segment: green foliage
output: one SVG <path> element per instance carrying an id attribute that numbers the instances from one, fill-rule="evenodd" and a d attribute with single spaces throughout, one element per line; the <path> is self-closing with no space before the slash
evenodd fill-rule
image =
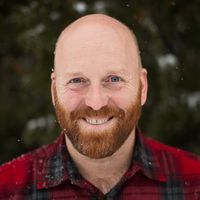
<path id="1" fill-rule="evenodd" d="M 148 69 L 149 83 L 149 92 L 148 101 L 144 108 L 140 126 L 142 130 L 151 136 L 165 142 L 199 154 L 200 130 L 200 98 L 199 60 L 200 50 L 199 29 L 200 19 L 199 14 L 200 2 L 196 0 L 189 3 L 185 0 L 168 0 L 156 1 L 150 0 L 134 1 L 130 0 L 122 1 L 105 0 L 99 1 L 77 1 L 73 0 L 65 1 L 51 1 L 47 0 L 35 1 L 4 1 L 0 1 L 0 42 L 1 46 L 0 53 L 0 134 L 1 138 L 0 155 L 0 164 L 22 153 L 52 141 L 59 133 L 59 129 L 55 119 L 54 109 L 51 103 L 50 88 L 50 75 L 53 62 L 55 43 L 60 32 L 70 23 L 79 17 L 91 13 L 105 13 L 120 20 L 134 30 L 138 39 L 144 66 Z"/>

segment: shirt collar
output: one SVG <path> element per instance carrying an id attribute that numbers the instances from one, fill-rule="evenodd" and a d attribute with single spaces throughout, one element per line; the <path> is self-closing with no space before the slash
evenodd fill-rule
<path id="1" fill-rule="evenodd" d="M 135 173 L 135 169 L 142 171 L 144 175 L 145 175 L 149 178 L 158 181 L 165 182 L 166 180 L 166 176 L 163 169 L 157 154 L 150 144 L 147 138 L 146 139 L 138 128 L 136 128 L 136 141 L 134 149 L 132 164 L 130 168 L 130 173 L 132 170 L 133 174 Z"/>
<path id="2" fill-rule="evenodd" d="M 35 164 L 36 182 L 38 190 L 39 189 L 45 188 L 54 187 L 58 185 L 67 180 L 70 176 L 70 171 L 68 171 L 68 167 L 66 167 L 72 163 L 72 162 L 68 153 L 65 142 L 64 134 L 61 134 L 56 141 L 52 144 L 45 146 L 40 149 L 39 150 L 36 155 L 37 156 Z"/>
<path id="3" fill-rule="evenodd" d="M 69 179 L 73 182 L 77 182 L 82 179 L 82 177 L 76 168 L 67 150 L 65 141 L 64 134 L 61 134 L 59 138 L 52 144 L 51 144 L 39 149 L 36 153 L 37 158 L 34 166 L 36 175 L 36 183 L 38 189 L 54 187 L 60 184 Z M 156 153 L 152 149 L 146 138 L 142 135 L 139 129 L 136 129 L 136 142 L 134 150 L 133 158 L 131 166 L 128 172 L 132 177 L 138 170 L 143 172 L 145 176 L 151 179 L 163 182 L 167 180 Z"/>

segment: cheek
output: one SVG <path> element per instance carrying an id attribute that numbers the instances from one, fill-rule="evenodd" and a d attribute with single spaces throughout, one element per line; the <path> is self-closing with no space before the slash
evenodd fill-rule
<path id="1" fill-rule="evenodd" d="M 70 112 L 74 110 L 80 105 L 82 101 L 82 97 L 79 95 L 66 92 L 63 94 L 61 94 L 60 102 L 63 106 L 64 107 Z"/>
<path id="2" fill-rule="evenodd" d="M 139 84 L 136 82 L 137 83 L 128 84 L 123 88 L 119 91 L 114 93 L 110 96 L 112 100 L 119 108 L 124 109 L 128 108 L 133 105 L 137 100 L 138 102 L 139 95 L 140 97 L 140 91 L 139 93 L 140 88 Z"/>
<path id="3" fill-rule="evenodd" d="M 124 110 L 125 109 L 131 105 L 134 101 L 135 100 L 135 96 L 134 94 L 127 91 L 128 92 L 124 92 L 116 93 L 111 96 L 110 96 L 112 103 L 113 101 L 115 105 L 120 108 Z"/>
<path id="4" fill-rule="evenodd" d="M 83 98 L 81 94 L 71 91 L 65 87 L 62 85 L 64 85 L 63 82 L 65 82 L 59 79 L 58 81 L 57 79 L 56 86 L 57 90 L 56 88 L 59 103 L 64 107 L 62 108 L 66 108 L 64 109 L 70 112 L 74 110 L 79 106 L 82 101 Z"/>

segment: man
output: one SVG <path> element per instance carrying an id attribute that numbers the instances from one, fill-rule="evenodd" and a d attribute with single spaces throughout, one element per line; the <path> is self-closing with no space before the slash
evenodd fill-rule
<path id="1" fill-rule="evenodd" d="M 200 199 L 200 163 L 197 157 L 178 149 L 173 148 L 144 137 L 137 127 L 142 107 L 145 103 L 147 95 L 147 72 L 142 66 L 136 39 L 133 33 L 122 23 L 108 16 L 97 14 L 82 17 L 67 27 L 61 34 L 58 40 L 55 51 L 55 66 L 54 71 L 51 75 L 52 83 L 51 87 L 53 104 L 56 112 L 58 121 L 62 129 L 62 134 L 54 143 L 40 148 L 16 159 L 0 167 L 0 199 L 120 199 L 149 200 L 154 199 L 177 200 L 182 199 L 187 200 Z"/>

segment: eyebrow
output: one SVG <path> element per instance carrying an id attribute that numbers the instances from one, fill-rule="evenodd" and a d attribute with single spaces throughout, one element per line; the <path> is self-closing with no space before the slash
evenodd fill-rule
<path id="1" fill-rule="evenodd" d="M 121 70 L 110 70 L 106 72 L 109 74 L 123 74 L 127 71 L 123 69 L 119 69 Z"/>
<path id="2" fill-rule="evenodd" d="M 127 71 L 123 69 L 119 69 L 121 70 L 110 70 L 106 71 L 106 74 L 123 74 Z M 70 77 L 77 76 L 86 76 L 81 72 L 66 72 L 65 75 Z"/>
<path id="3" fill-rule="evenodd" d="M 80 72 L 68 72 L 66 73 L 64 74 L 71 77 L 72 76 L 84 76 L 84 74 Z"/>

